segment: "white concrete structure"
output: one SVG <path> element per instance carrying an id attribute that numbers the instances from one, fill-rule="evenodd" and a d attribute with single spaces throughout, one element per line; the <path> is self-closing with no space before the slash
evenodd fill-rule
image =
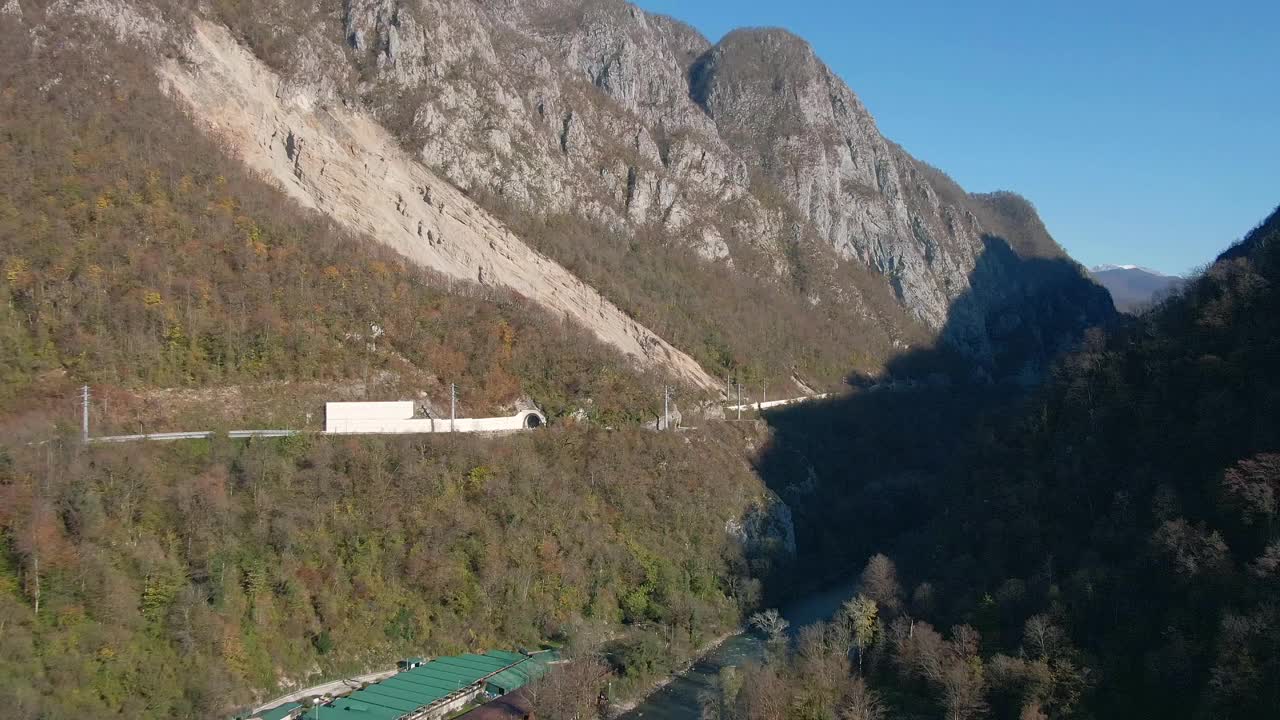
<path id="1" fill-rule="evenodd" d="M 827 398 L 831 396 L 830 394 L 820 394 L 796 398 L 764 402 L 746 403 L 739 405 L 731 405 L 726 408 L 727 411 L 734 412 L 741 410 L 745 411 L 758 410 L 763 410 Z"/>
<path id="2" fill-rule="evenodd" d="M 536 411 L 524 411 L 510 417 L 488 418 L 415 418 L 415 403 L 411 401 L 393 402 L 326 402 L 325 433 L 330 434 L 350 435 L 363 434 L 419 434 L 456 432 L 465 433 L 510 432 L 540 427 L 546 423 L 546 417 Z"/>

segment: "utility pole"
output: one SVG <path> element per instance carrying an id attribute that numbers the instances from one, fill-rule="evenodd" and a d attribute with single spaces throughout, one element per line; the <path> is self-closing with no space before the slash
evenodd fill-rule
<path id="1" fill-rule="evenodd" d="M 88 385 L 82 386 L 82 440 L 86 445 L 89 441 L 89 421 L 90 399 L 90 389 Z"/>
<path id="2" fill-rule="evenodd" d="M 664 406 L 662 424 L 661 430 L 670 430 L 670 415 L 669 411 L 670 399 L 670 386 L 664 385 Z"/>
<path id="3" fill-rule="evenodd" d="M 765 403 L 767 403 L 767 384 L 765 384 L 762 389 L 762 399 L 760 404 L 757 410 L 762 410 Z"/>
<path id="4" fill-rule="evenodd" d="M 451 406 L 450 429 L 451 433 L 455 432 L 456 426 L 456 409 L 457 391 L 456 384 L 451 384 Z"/>
<path id="5" fill-rule="evenodd" d="M 737 419 L 740 421 L 742 418 L 742 386 L 739 381 L 737 384 Z"/>

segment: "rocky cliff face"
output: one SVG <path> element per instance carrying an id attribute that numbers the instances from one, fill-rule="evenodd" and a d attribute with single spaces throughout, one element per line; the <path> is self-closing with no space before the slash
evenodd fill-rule
<path id="1" fill-rule="evenodd" d="M 896 348 L 902 324 L 873 308 L 886 285 L 907 315 L 989 366 L 994 354 L 991 306 L 1007 310 L 1038 287 L 1029 279 L 975 288 L 974 280 L 1018 273 L 1016 264 L 990 273 L 992 243 L 1010 246 L 1018 257 L 1063 260 L 1069 271 L 1042 275 L 1092 297 L 1091 283 L 1051 239 L 1028 202 L 1011 195 L 974 196 L 883 137 L 863 104 L 802 39 L 781 30 L 734 31 L 715 45 L 681 22 L 645 12 L 621 0 L 326 0 L 318 3 L 266 0 L 249 13 L 207 9 L 205 15 L 227 23 L 281 74 L 279 94 L 316 106 L 368 109 L 408 153 L 490 210 L 505 209 L 533 217 L 572 216 L 625 237 L 657 237 L 686 246 L 706 261 L 800 289 L 809 305 L 852 308 L 853 315 L 883 325 Z M 1091 301 L 1083 311 L 1066 307 L 1070 324 L 1097 322 L 1111 310 Z M 866 270 L 858 281 L 833 270 L 844 266 Z"/>
<path id="2" fill-rule="evenodd" d="M 345 38 L 363 72 L 359 87 L 406 142 L 459 186 L 497 194 L 535 213 L 575 212 L 615 227 L 659 226 L 710 259 L 732 263 L 745 248 L 765 251 L 778 277 L 789 274 L 788 248 L 798 242 L 819 243 L 839 261 L 855 262 L 882 274 L 909 312 L 935 330 L 947 324 L 952 303 L 967 292 L 987 235 L 1002 237 L 1021 254 L 1066 257 L 1047 235 L 1029 204 L 1013 196 L 973 197 L 884 138 L 862 103 L 802 39 L 781 30 L 740 30 L 713 45 L 694 30 L 669 18 L 652 15 L 619 0 L 507 0 L 493 4 L 462 0 L 348 0 L 343 19 Z"/>
<path id="3" fill-rule="evenodd" d="M 951 300 L 966 289 L 966 276 L 975 264 L 982 230 L 975 217 L 962 206 L 944 204 L 907 155 L 883 139 L 861 101 L 815 55 L 806 42 L 781 30 L 745 30 L 732 33 L 696 62 L 691 74 L 692 97 L 708 112 L 722 134 L 752 169 L 781 191 L 815 230 L 842 258 L 854 258 L 887 276 L 904 304 L 933 327 L 942 326 Z"/>

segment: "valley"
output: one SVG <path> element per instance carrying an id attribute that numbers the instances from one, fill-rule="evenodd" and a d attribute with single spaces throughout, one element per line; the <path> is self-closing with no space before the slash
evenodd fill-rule
<path id="1" fill-rule="evenodd" d="M 520 650 L 554 650 L 559 661 L 530 682 L 522 701 L 542 720 L 693 718 L 704 720 L 1065 719 L 1270 717 L 1280 706 L 1273 679 L 1280 670 L 1278 475 L 1280 216 L 1273 214 L 1194 277 L 1142 303 L 1103 287 L 1053 239 L 1032 202 L 1011 192 L 971 193 L 885 136 L 861 100 L 804 39 L 782 29 L 738 29 L 714 41 L 683 22 L 616 0 L 208 0 L 11 0 L 0 4 L 0 571 L 0 704 L 12 718 L 232 718 L 344 676 L 375 684 L 295 715 L 364 714 L 362 696 L 407 719 L 460 691 L 477 700 L 487 674 L 431 695 L 369 673 L 421 656 L 430 685 L 448 661 L 524 663 Z"/>

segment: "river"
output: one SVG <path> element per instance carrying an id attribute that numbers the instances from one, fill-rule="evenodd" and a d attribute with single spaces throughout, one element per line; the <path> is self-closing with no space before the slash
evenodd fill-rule
<path id="1" fill-rule="evenodd" d="M 703 692 L 713 688 L 721 668 L 742 665 L 748 661 L 762 659 L 764 652 L 764 640 L 751 632 L 734 636 L 694 664 L 691 669 L 648 697 L 633 710 L 621 716 L 625 720 L 699 720 L 701 713 L 699 697 Z M 851 581 L 808 595 L 780 608 L 781 615 L 792 623 L 789 631 L 793 636 L 799 629 L 816 622 L 829 620 L 846 600 L 854 594 L 857 581 Z"/>

